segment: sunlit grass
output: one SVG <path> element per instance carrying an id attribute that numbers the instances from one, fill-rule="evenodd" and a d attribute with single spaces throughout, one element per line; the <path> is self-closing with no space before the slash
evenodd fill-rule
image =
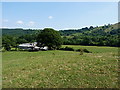
<path id="1" fill-rule="evenodd" d="M 117 48 L 113 47 L 105 47 L 87 46 L 74 46 L 68 46 L 76 49 L 80 48 L 84 48 L 88 49 L 94 53 L 84 53 L 83 55 L 79 55 L 79 52 L 71 51 L 61 51 L 57 50 L 53 51 L 43 51 L 35 52 L 19 51 L 3 52 L 3 88 L 42 88 L 40 87 L 47 88 L 98 88 L 116 88 L 118 87 L 117 83 L 118 79 L 117 80 L 118 75 L 117 73 L 118 71 Z"/>

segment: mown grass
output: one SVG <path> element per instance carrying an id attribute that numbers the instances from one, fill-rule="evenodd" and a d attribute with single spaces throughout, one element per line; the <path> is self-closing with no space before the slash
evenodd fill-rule
<path id="1" fill-rule="evenodd" d="M 117 84 L 118 78 L 118 65 L 117 48 L 113 47 L 106 47 L 86 46 L 79 46 L 69 45 L 69 47 L 72 47 L 76 49 L 81 48 L 85 48 L 93 52 L 94 53 L 84 53 L 83 55 L 79 55 L 79 52 L 69 51 L 62 51 L 58 50 L 52 51 L 45 51 L 33 52 L 21 51 L 17 51 L 3 52 L 3 88 L 118 88 L 118 82 Z"/>

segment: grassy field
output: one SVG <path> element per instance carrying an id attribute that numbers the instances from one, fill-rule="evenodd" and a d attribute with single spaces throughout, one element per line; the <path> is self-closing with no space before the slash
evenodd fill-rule
<path id="1" fill-rule="evenodd" d="M 3 88 L 118 88 L 117 78 L 118 76 L 117 71 L 118 73 L 118 54 L 117 56 L 118 49 L 115 47 L 107 47 L 87 46 L 79 46 L 69 45 L 69 47 L 72 47 L 76 49 L 81 48 L 85 48 L 93 52 L 91 53 L 85 53 L 82 55 L 79 54 L 79 52 L 71 51 L 62 51 L 58 50 L 52 51 L 41 51 L 37 52 L 17 51 L 4 52 L 2 53 L 3 59 L 3 84 Z M 65 46 L 66 45 L 62 46 L 65 47 Z"/>

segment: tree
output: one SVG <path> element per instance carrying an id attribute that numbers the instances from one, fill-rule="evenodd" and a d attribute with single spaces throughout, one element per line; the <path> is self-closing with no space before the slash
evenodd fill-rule
<path id="1" fill-rule="evenodd" d="M 47 47 L 51 50 L 56 49 L 61 47 L 62 43 L 62 39 L 58 31 L 53 30 L 55 29 L 50 28 L 46 28 L 40 32 L 37 37 L 38 46 L 49 46 Z"/>
<path id="2" fill-rule="evenodd" d="M 93 29 L 95 27 L 91 26 L 90 25 L 89 29 Z"/>
<path id="3" fill-rule="evenodd" d="M 3 36 L 2 41 L 2 48 L 3 46 L 5 50 L 10 51 L 11 50 L 12 40 L 11 42 L 12 38 L 11 36 Z"/>
<path id="4" fill-rule="evenodd" d="M 12 47 L 13 48 L 17 49 L 17 41 L 15 36 L 7 35 L 3 35 L 2 38 L 2 48 L 3 46 L 5 50 L 10 51 Z"/>

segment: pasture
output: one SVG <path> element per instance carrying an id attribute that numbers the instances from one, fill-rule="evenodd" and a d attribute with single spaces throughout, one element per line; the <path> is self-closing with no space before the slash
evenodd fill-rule
<path id="1" fill-rule="evenodd" d="M 106 47 L 88 46 L 68 45 L 67 46 L 75 48 L 73 49 L 85 48 L 92 52 L 93 53 L 85 53 L 82 55 L 78 54 L 81 52 L 69 51 L 56 50 L 50 51 L 40 51 L 36 52 L 20 51 L 7 51 L 2 53 L 2 67 L 3 73 L 2 71 L 3 76 L 3 80 L 2 85 L 3 88 L 118 88 L 118 48 L 116 47 Z M 61 47 L 65 47 L 67 45 L 65 45 Z"/>

